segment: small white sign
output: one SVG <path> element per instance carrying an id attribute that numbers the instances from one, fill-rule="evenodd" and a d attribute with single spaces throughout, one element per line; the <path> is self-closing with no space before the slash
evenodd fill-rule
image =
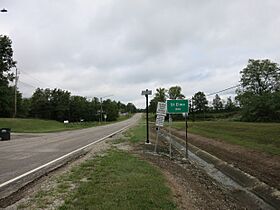
<path id="1" fill-rule="evenodd" d="M 166 116 L 166 103 L 162 102 L 158 102 L 157 107 L 157 115 L 161 115 Z"/>
<path id="2" fill-rule="evenodd" d="M 107 119 L 107 115 L 105 114 L 104 113 L 104 118 Z"/>
<path id="3" fill-rule="evenodd" d="M 164 125 L 165 116 L 163 115 L 157 115 L 156 122 L 156 126 L 161 127 L 165 126 Z"/>
<path id="4" fill-rule="evenodd" d="M 64 120 L 64 124 L 68 124 L 70 122 L 68 120 Z"/>

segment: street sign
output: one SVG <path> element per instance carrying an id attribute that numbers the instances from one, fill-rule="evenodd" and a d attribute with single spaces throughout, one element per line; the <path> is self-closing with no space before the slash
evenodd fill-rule
<path id="1" fill-rule="evenodd" d="M 148 112 L 148 96 L 151 95 L 152 95 L 152 90 L 151 90 L 145 89 L 147 90 L 143 90 L 141 94 L 144 95 L 145 95 L 146 101 L 146 125 L 147 137 L 146 144 L 150 144 L 149 139 L 149 127 Z"/>
<path id="2" fill-rule="evenodd" d="M 188 100 L 182 99 L 175 100 L 171 99 L 172 100 L 167 100 L 167 113 L 171 114 L 175 114 L 188 113 L 189 111 L 189 109 Z"/>
<path id="3" fill-rule="evenodd" d="M 166 103 L 162 102 L 158 102 L 157 107 L 156 115 L 157 113 L 157 115 L 161 115 L 166 116 Z"/>
<path id="4" fill-rule="evenodd" d="M 143 90 L 141 94 L 142 95 L 152 95 L 152 90 L 150 90 L 146 89 L 148 90 Z"/>
<path id="5" fill-rule="evenodd" d="M 156 122 L 156 126 L 161 127 L 165 126 L 164 125 L 165 116 L 163 115 L 157 115 Z"/>

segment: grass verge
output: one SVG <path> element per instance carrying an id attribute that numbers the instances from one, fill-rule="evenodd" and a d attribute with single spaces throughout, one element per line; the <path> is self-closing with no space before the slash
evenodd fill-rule
<path id="1" fill-rule="evenodd" d="M 219 121 L 205 121 L 201 122 L 189 122 L 189 131 L 192 133 L 207 137 L 216 139 L 239 145 L 244 147 L 261 151 L 271 154 L 276 155 L 280 155 L 280 123 L 251 123 L 241 122 Z M 185 129 L 185 122 L 174 122 L 172 126 L 177 129 L 181 130 Z"/>
<path id="2" fill-rule="evenodd" d="M 113 148 L 109 150 L 104 154 L 87 160 L 81 164 L 72 168 L 70 172 L 65 173 L 56 178 L 49 186 L 46 186 L 29 199 L 18 206 L 18 209 L 57 209 L 61 210 L 70 209 L 145 209 L 177 209 L 170 189 L 166 184 L 165 178 L 161 171 L 147 162 L 130 153 Z M 133 143 L 139 142 L 145 138 L 145 123 L 141 122 L 137 126 L 128 130 L 123 138 L 113 141 L 120 143 L 128 140 Z"/>
<path id="3" fill-rule="evenodd" d="M 130 142 L 133 143 L 137 143 L 144 140 L 146 137 L 146 125 L 144 121 L 144 119 L 142 119 L 138 125 L 132 128 L 131 128 L 126 132 L 125 133 L 125 137 L 127 137 Z"/>
<path id="4" fill-rule="evenodd" d="M 120 116 L 118 120 L 113 122 L 104 122 L 101 124 L 98 122 L 81 122 L 83 123 L 78 122 L 65 124 L 57 121 L 51 120 L 32 119 L 10 118 L 0 118 L 0 128 L 11 128 L 12 132 L 29 133 L 35 133 L 54 132 L 79 129 L 92 127 L 116 122 L 125 120 L 129 118 L 129 116 Z"/>
<path id="5" fill-rule="evenodd" d="M 138 158 L 128 153 L 115 149 L 108 151 L 105 155 L 90 159 L 80 165 L 75 167 L 68 173 L 61 176 L 57 179 L 58 183 L 54 189 L 45 189 L 38 192 L 34 198 L 27 203 L 19 205 L 19 209 L 24 208 L 43 208 L 41 209 L 57 208 L 61 210 L 82 209 L 177 209 L 172 199 L 171 190 L 166 186 L 164 177 L 159 170 L 145 161 Z M 60 204 L 56 206 L 51 206 L 54 204 Z"/>
<path id="6" fill-rule="evenodd" d="M 67 197 L 65 204 L 60 207 L 59 210 L 70 209 L 175 209 L 175 206 L 172 201 L 170 191 L 164 184 L 165 181 L 161 173 L 149 164 L 127 153 L 115 150 L 111 150 L 105 157 L 99 159 L 99 161 L 88 161 L 75 171 L 70 178 L 78 180 L 82 177 L 88 176 L 87 182 L 82 183 L 72 196 Z"/>

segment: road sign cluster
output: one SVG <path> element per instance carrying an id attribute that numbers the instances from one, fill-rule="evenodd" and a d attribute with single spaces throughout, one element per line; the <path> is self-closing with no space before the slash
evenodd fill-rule
<path id="1" fill-rule="evenodd" d="M 157 107 L 157 111 L 156 126 L 161 127 L 163 127 L 166 114 L 166 103 L 162 102 L 158 102 Z"/>
<path id="2" fill-rule="evenodd" d="M 187 132 L 187 114 L 189 111 L 189 107 L 188 100 L 184 99 L 175 100 L 173 99 L 168 99 L 170 100 L 166 100 L 166 103 L 162 102 L 158 102 L 157 106 L 156 115 L 157 113 L 156 121 L 157 131 L 155 147 L 154 151 L 156 152 L 157 150 L 158 138 L 160 130 L 160 127 L 163 127 L 166 114 L 168 113 L 169 115 L 169 140 L 170 138 L 169 147 L 169 154 L 171 159 L 172 142 L 171 133 L 171 129 L 172 119 L 171 115 L 174 114 L 185 114 L 186 126 L 186 159 L 188 156 L 188 151 Z"/>
<path id="3" fill-rule="evenodd" d="M 166 103 L 162 102 L 158 102 L 157 106 L 156 115 L 157 113 L 156 122 L 156 126 L 161 127 L 163 126 L 165 117 L 167 113 L 170 114 L 175 114 L 188 113 L 189 109 L 188 100 L 182 99 L 179 100 L 175 99 L 177 100 L 170 99 L 172 100 L 167 100 Z"/>

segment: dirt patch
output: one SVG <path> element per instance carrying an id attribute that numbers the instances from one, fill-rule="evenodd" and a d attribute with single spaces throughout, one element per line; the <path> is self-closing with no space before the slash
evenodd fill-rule
<path id="1" fill-rule="evenodd" d="M 142 154 L 143 159 L 147 160 L 160 169 L 164 174 L 171 189 L 173 193 L 174 198 L 180 210 L 181 209 L 188 209 L 192 210 L 203 209 L 255 209 L 252 205 L 244 202 L 239 201 L 232 196 L 232 192 L 222 188 L 218 184 L 199 168 L 193 164 L 189 162 L 183 164 L 179 162 L 170 160 L 168 157 L 156 157 L 150 154 Z"/>
<path id="2" fill-rule="evenodd" d="M 232 189 L 222 186 L 208 175 L 203 169 L 194 162 L 190 161 L 182 161 L 182 156 L 178 151 L 173 149 L 172 154 L 172 160 L 169 156 L 168 143 L 165 141 L 159 140 L 158 150 L 158 154 L 154 154 L 154 145 L 155 133 L 151 131 L 151 145 L 140 144 L 134 146 L 134 151 L 131 153 L 135 153 L 145 160 L 149 162 L 162 171 L 166 178 L 168 184 L 172 191 L 174 199 L 179 209 L 197 210 L 200 209 L 262 209 L 254 202 L 256 201 L 250 199 L 241 192 L 235 189 Z"/>
<path id="3" fill-rule="evenodd" d="M 200 135 L 188 134 L 188 138 L 190 143 L 225 161 L 244 171 L 256 177 L 270 186 L 280 189 L 280 178 L 279 174 L 280 170 L 280 157 L 267 154 L 263 152 L 247 149 L 243 147 L 212 139 L 199 136 Z M 173 134 L 184 139 L 185 137 L 185 132 L 172 129 L 172 134 Z"/>

